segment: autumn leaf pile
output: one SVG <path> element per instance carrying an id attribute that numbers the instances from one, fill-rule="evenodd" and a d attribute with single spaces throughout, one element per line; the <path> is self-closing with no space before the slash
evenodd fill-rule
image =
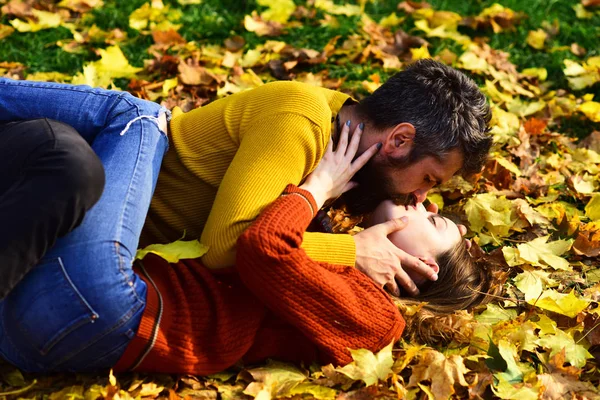
<path id="1" fill-rule="evenodd" d="M 600 48 L 565 42 L 560 19 L 540 20 L 532 30 L 526 5 L 519 12 L 505 5 L 509 1 L 487 2 L 466 16 L 434 5 L 440 3 L 460 10 L 458 3 L 402 1 L 264 0 L 226 3 L 240 11 L 237 15 L 223 5 L 208 12 L 211 0 L 162 0 L 123 2 L 104 0 L 0 0 L 0 75 L 18 79 L 66 82 L 127 90 L 140 97 L 187 110 L 273 80 L 291 79 L 350 93 L 358 99 L 377 89 L 385 79 L 414 60 L 432 57 L 468 73 L 476 80 L 492 105 L 493 150 L 484 172 L 470 181 L 457 177 L 428 196 L 446 213 L 468 225 L 475 258 L 495 268 L 499 294 L 491 303 L 470 312 L 462 311 L 436 321 L 440 339 L 425 344 L 411 337 L 376 354 L 353 348 L 354 362 L 346 366 L 297 366 L 273 362 L 233 370 L 207 377 L 148 375 L 25 375 L 8 365 L 0 365 L 0 398 L 97 399 L 196 399 L 285 398 L 304 399 L 442 399 L 455 398 L 550 399 L 600 399 L 598 362 L 600 353 L 600 130 Z M 565 3 L 577 24 L 590 27 L 591 43 L 599 37 L 600 0 L 557 0 Z M 17 46 L 49 32 L 60 32 L 56 40 L 50 33 L 38 54 L 21 55 Z M 47 52 L 74 62 L 54 70 L 34 63 Z M 340 212 L 332 212 L 337 229 L 349 229 L 357 220 Z M 550 60 L 555 54 L 565 54 L 559 65 L 545 67 L 544 63 L 515 64 L 514 60 Z M 525 42 L 501 48 L 502 36 L 520 31 Z M 409 322 L 419 316 L 419 305 L 403 309 Z M 105 21 L 129 6 L 124 23 Z M 217 28 L 224 24 L 232 28 L 223 36 Z M 196 17 L 205 22 L 196 26 L 190 22 Z M 527 50 L 518 55 L 515 48 Z"/>

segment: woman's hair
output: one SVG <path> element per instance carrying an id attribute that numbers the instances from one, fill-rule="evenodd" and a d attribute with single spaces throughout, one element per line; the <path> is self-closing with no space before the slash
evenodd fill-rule
<path id="1" fill-rule="evenodd" d="M 430 281 L 420 287 L 420 295 L 408 298 L 395 298 L 396 302 L 404 312 L 407 320 L 405 336 L 427 343 L 448 340 L 452 335 L 449 331 L 449 324 L 444 324 L 444 317 L 454 313 L 459 310 L 468 310 L 488 302 L 501 289 L 500 285 L 494 285 L 494 277 L 490 268 L 475 260 L 470 254 L 464 241 L 460 240 L 455 246 L 437 256 L 436 261 L 439 267 L 438 280 L 434 282 Z M 412 315 L 406 312 L 411 305 L 420 309 Z"/>

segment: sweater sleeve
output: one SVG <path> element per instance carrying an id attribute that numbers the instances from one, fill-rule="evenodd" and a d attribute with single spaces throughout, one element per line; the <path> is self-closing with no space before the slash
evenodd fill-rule
<path id="1" fill-rule="evenodd" d="M 299 184 L 316 166 L 324 153 L 328 139 L 319 125 L 302 115 L 288 112 L 272 114 L 266 117 L 254 118 L 255 122 L 244 128 L 239 147 L 220 185 L 212 208 L 201 236 L 201 242 L 209 246 L 210 250 L 202 257 L 203 264 L 210 268 L 221 268 L 235 265 L 236 240 L 268 204 L 273 203 L 289 182 Z M 306 251 L 317 260 L 354 266 L 355 261 L 355 244 L 352 238 L 335 235 L 309 234 L 306 244 Z"/>
<path id="2" fill-rule="evenodd" d="M 341 365 L 352 361 L 348 349 L 365 348 L 376 352 L 391 342 L 399 338 L 405 326 L 404 320 L 388 294 L 378 287 L 364 274 L 352 267 L 313 261 L 301 247 L 304 232 L 313 215 L 306 199 L 315 207 L 314 200 L 309 192 L 301 191 L 303 195 L 284 195 L 267 208 L 239 239 L 236 267 L 244 284 L 274 313 L 294 326 L 317 345 L 320 351 L 320 361 Z"/>

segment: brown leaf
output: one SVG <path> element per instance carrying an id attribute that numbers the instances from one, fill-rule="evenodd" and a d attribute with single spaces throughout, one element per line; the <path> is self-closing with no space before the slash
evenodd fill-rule
<path id="1" fill-rule="evenodd" d="M 402 10 L 409 14 L 410 14 L 414 12 L 419 9 L 426 8 L 431 8 L 431 5 L 424 1 L 423 2 L 419 2 L 408 0 L 406 1 L 402 1 L 402 2 L 398 4 L 397 8 L 398 10 Z"/>
<path id="2" fill-rule="evenodd" d="M 283 26 L 281 23 L 273 21 L 264 21 L 254 10 L 251 16 L 247 14 L 244 20 L 244 25 L 246 29 L 251 32 L 255 32 L 259 36 L 279 36 L 283 31 Z"/>
<path id="3" fill-rule="evenodd" d="M 178 66 L 179 78 L 181 82 L 187 85 L 202 85 L 207 86 L 211 85 L 216 84 L 218 80 L 216 76 L 205 68 L 192 61 L 189 64 L 181 60 Z"/>
<path id="4" fill-rule="evenodd" d="M 394 44 L 386 47 L 383 50 L 387 53 L 397 56 L 407 53 L 411 48 L 418 48 L 429 44 L 426 40 L 420 37 L 410 35 L 401 29 L 398 29 L 394 35 Z"/>
<path id="5" fill-rule="evenodd" d="M 578 255 L 583 255 L 587 257 L 596 257 L 600 255 L 600 223 L 596 223 L 592 222 L 581 226 L 579 230 L 578 235 L 572 247 L 573 251 Z"/>
<path id="6" fill-rule="evenodd" d="M 600 0 L 582 0 L 581 2 L 584 7 L 595 7 L 600 6 Z"/>
<path id="7" fill-rule="evenodd" d="M 578 395 L 578 398 L 598 398 L 598 394 L 597 390 L 590 382 L 580 381 L 575 377 L 556 372 L 543 374 L 537 376 L 538 381 L 543 385 L 543 389 L 541 399 L 554 400 L 562 400 L 568 398 L 576 398 L 573 396 Z"/>
<path id="8" fill-rule="evenodd" d="M 585 55 L 587 52 L 587 50 L 578 44 L 576 43 L 572 43 L 570 47 L 570 51 L 575 55 L 581 57 L 585 56 Z"/>
<path id="9" fill-rule="evenodd" d="M 34 18 L 32 11 L 32 7 L 31 2 L 27 2 L 19 0 L 11 0 L 5 5 L 1 9 L 2 15 L 13 15 L 21 19 Z"/>
<path id="10" fill-rule="evenodd" d="M 407 387 L 415 387 L 419 383 L 425 381 L 431 381 L 431 390 L 436 399 L 446 399 L 455 393 L 455 384 L 467 387 L 468 385 L 465 380 L 464 376 L 468 371 L 464 364 L 463 357 L 456 355 L 452 355 L 448 357 L 437 351 L 433 350 L 424 350 L 418 364 L 412 367 L 412 373 Z"/>
<path id="11" fill-rule="evenodd" d="M 224 44 L 227 50 L 231 52 L 236 52 L 240 50 L 244 47 L 246 43 L 244 38 L 240 36 L 236 35 L 229 38 L 225 39 Z"/>
<path id="12" fill-rule="evenodd" d="M 170 29 L 165 31 L 157 30 L 152 31 L 152 35 L 154 42 L 162 47 L 169 47 L 178 44 L 185 44 L 186 40 L 176 31 L 174 29 Z"/>

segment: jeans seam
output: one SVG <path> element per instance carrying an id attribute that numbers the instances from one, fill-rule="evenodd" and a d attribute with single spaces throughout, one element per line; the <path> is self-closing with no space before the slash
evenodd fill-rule
<path id="1" fill-rule="evenodd" d="M 118 261 L 119 267 L 118 265 L 119 271 L 123 277 L 126 285 L 133 293 L 134 297 L 136 298 L 139 303 L 145 304 L 145 299 L 141 299 L 139 295 L 135 289 L 135 285 L 130 285 L 130 283 L 134 281 L 130 280 L 128 276 L 125 271 L 126 270 L 125 259 L 121 254 L 120 250 L 121 246 L 119 242 L 115 242 L 115 249 Z M 133 263 L 130 264 L 133 265 Z"/>
<path id="2" fill-rule="evenodd" d="M 59 361 L 50 365 L 50 370 L 56 369 L 60 367 L 78 355 L 83 353 L 90 347 L 94 345 L 104 338 L 130 321 L 133 316 L 146 304 L 144 303 L 139 303 L 139 302 L 128 310 L 125 314 L 120 317 L 116 323 L 102 332 L 94 336 L 94 340 L 89 342 L 83 347 L 76 352 L 73 352 L 66 355 Z"/>

